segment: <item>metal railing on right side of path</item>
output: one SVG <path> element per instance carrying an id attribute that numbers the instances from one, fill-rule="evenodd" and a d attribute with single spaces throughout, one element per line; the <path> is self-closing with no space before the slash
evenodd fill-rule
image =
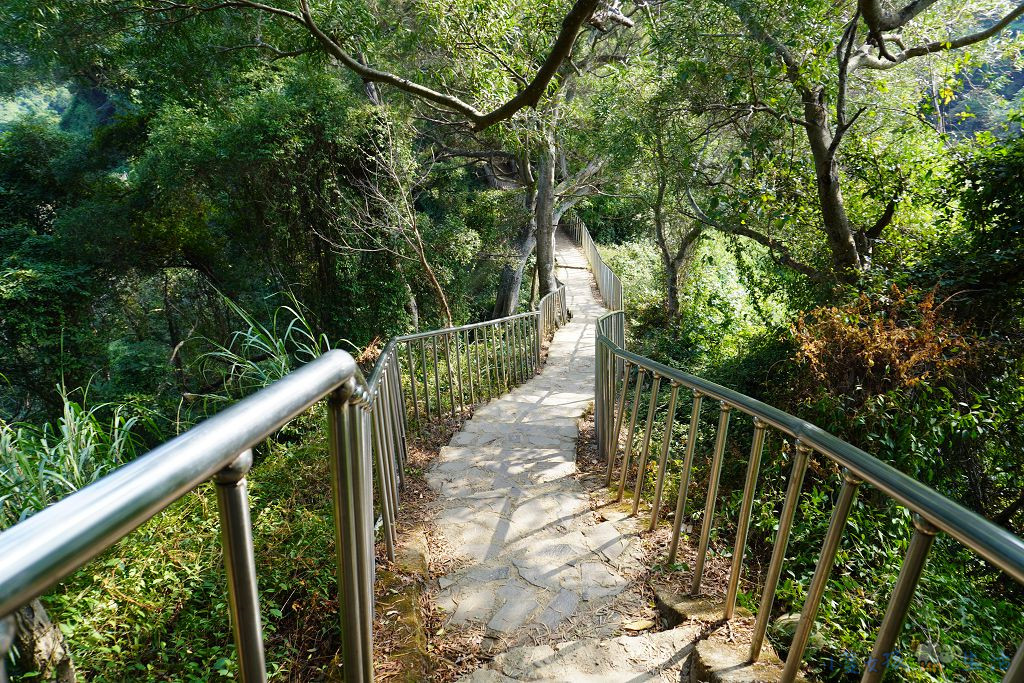
<path id="1" fill-rule="evenodd" d="M 349 354 L 335 349 L 86 487 L 0 533 L 0 683 L 6 683 L 5 663 L 13 636 L 15 612 L 206 481 L 215 482 L 231 623 L 237 651 L 239 679 L 246 683 L 264 683 L 267 675 L 247 479 L 253 463 L 253 448 L 322 399 L 327 398 L 328 454 L 335 534 L 344 681 L 373 683 L 373 644 L 376 520 L 380 519 L 387 555 L 394 559 L 396 514 L 404 481 L 408 430 L 498 396 L 532 377 L 541 363 L 542 346 L 569 317 L 564 285 L 543 297 L 536 310 L 471 325 L 397 337 L 387 344 L 366 381 Z"/>
<path id="2" fill-rule="evenodd" d="M 638 472 L 633 490 L 633 514 L 637 512 L 649 458 L 658 457 L 649 529 L 656 526 L 663 496 L 671 434 L 682 389 L 692 396 L 668 561 L 675 561 L 693 465 L 698 423 L 705 399 L 718 402 L 718 426 L 709 468 L 709 481 L 695 565 L 692 570 L 690 593 L 699 595 L 711 534 L 731 416 L 734 410 L 752 417 L 754 424 L 723 615 L 728 620 L 734 613 L 766 432 L 772 429 L 795 440 L 794 458 L 756 617 L 749 659 L 756 662 L 761 653 L 808 464 L 813 453 L 823 456 L 841 468 L 843 480 L 785 664 L 782 681 L 793 681 L 799 672 L 853 502 L 861 485 L 871 486 L 912 513 L 912 537 L 861 679 L 862 683 L 872 683 L 884 677 L 936 534 L 945 533 L 1019 583 L 1024 584 L 1024 540 L 1014 535 L 860 449 L 803 420 L 740 393 L 625 350 L 625 314 L 614 307 L 597 321 L 595 418 L 599 451 L 607 463 L 606 482 L 611 486 L 618 466 L 618 496 L 621 501 L 631 470 Z M 606 266 L 582 222 L 576 219 L 569 226 L 586 255 L 606 302 L 622 304 L 620 279 Z M 1010 662 L 1003 679 L 1004 683 L 1024 683 L 1024 642 Z M 663 393 L 668 393 L 661 445 L 651 443 L 655 417 Z M 638 424 L 644 389 L 650 393 L 642 423 Z M 633 459 L 634 435 L 639 435 L 640 453 Z M 620 458 L 620 436 L 626 428 L 625 447 Z"/>

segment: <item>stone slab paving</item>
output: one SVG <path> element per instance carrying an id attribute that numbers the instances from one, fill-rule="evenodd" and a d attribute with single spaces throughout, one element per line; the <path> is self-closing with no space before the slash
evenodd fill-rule
<path id="1" fill-rule="evenodd" d="M 700 627 L 690 626 L 639 636 L 623 636 L 606 640 L 591 638 L 549 645 L 518 647 L 496 656 L 487 668 L 482 668 L 461 679 L 460 683 L 515 683 L 521 681 L 543 681 L 553 683 L 637 683 L 643 681 L 658 682 L 679 681 L 688 659 L 700 635 Z"/>
<path id="2" fill-rule="evenodd" d="M 429 484 L 440 493 L 441 504 L 435 521 L 449 548 L 462 561 L 451 573 L 441 578 L 434 600 L 447 614 L 447 625 L 484 627 L 487 637 L 507 643 L 516 642 L 515 635 L 553 633 L 565 620 L 581 615 L 625 591 L 629 583 L 622 570 L 636 533 L 630 521 L 602 521 L 592 512 L 589 495 L 576 479 L 577 420 L 593 399 L 593 373 L 596 318 L 605 311 L 593 294 L 591 276 L 582 255 L 572 242 L 560 234 L 557 244 L 558 278 L 565 283 L 572 320 L 554 335 L 543 372 L 508 394 L 477 409 L 473 417 L 452 440 L 426 475 Z"/>

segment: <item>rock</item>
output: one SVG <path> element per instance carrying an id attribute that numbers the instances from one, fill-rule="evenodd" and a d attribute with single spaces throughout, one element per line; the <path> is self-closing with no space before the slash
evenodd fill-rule
<path id="1" fill-rule="evenodd" d="M 771 625 L 771 630 L 781 644 L 784 644 L 787 648 L 792 641 L 800 621 L 800 614 L 796 613 L 791 613 L 780 616 Z M 826 646 L 826 642 L 815 624 L 812 628 L 810 637 L 808 640 L 808 649 L 819 650 Z"/>
<path id="2" fill-rule="evenodd" d="M 542 614 L 538 617 L 537 622 L 550 630 L 554 630 L 560 622 L 574 613 L 580 601 L 580 596 L 575 592 L 568 590 L 561 590 L 552 600 Z"/>
<path id="3" fill-rule="evenodd" d="M 758 662 L 752 664 L 747 661 L 749 645 L 723 643 L 715 640 L 703 640 L 696 645 L 690 657 L 690 683 L 775 683 L 782 680 L 782 663 L 772 650 L 766 644 Z M 797 674 L 796 681 L 807 681 L 803 674 Z"/>
<path id="4" fill-rule="evenodd" d="M 724 620 L 724 600 L 702 597 L 695 597 L 670 591 L 663 588 L 654 587 L 656 606 L 666 627 L 673 627 L 688 621 L 696 621 L 706 623 L 713 623 Z M 736 618 L 746 618 L 751 616 L 751 612 L 741 607 L 737 607 L 735 613 Z"/>

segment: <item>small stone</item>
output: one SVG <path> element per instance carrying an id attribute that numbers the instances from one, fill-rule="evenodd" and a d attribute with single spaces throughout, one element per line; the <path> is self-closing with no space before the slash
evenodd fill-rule
<path id="1" fill-rule="evenodd" d="M 566 618 L 574 613 L 580 601 L 580 596 L 576 593 L 572 591 L 563 589 L 555 596 L 536 621 L 550 630 L 554 630 L 557 625 Z"/>

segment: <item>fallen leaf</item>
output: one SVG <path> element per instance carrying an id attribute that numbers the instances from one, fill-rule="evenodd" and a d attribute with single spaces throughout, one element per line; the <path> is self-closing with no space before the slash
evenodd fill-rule
<path id="1" fill-rule="evenodd" d="M 655 622 L 648 619 L 641 619 L 624 623 L 623 628 L 628 631 L 632 631 L 637 632 L 646 630 L 655 627 Z"/>

